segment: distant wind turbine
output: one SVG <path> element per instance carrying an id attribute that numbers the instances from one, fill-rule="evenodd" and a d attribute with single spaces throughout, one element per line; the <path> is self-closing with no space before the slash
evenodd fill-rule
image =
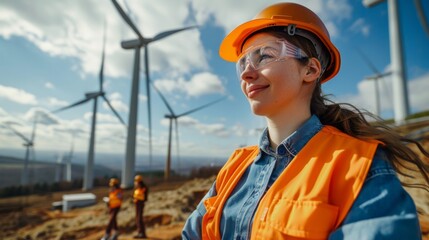
<path id="1" fill-rule="evenodd" d="M 168 147 L 167 154 L 165 171 L 164 176 L 164 181 L 168 181 L 170 177 L 171 163 L 171 156 L 172 134 L 172 129 L 173 121 L 174 121 L 176 133 L 176 142 L 178 150 L 179 148 L 178 122 L 178 118 L 185 116 L 205 108 L 225 99 L 225 97 L 219 99 L 203 105 L 201 106 L 185 112 L 181 114 L 175 114 L 173 110 L 169 104 L 166 99 L 162 94 L 159 89 L 157 89 L 154 84 L 153 86 L 154 88 L 168 109 L 170 113 L 171 114 L 166 114 L 165 117 L 169 119 L 169 128 Z"/>
<path id="2" fill-rule="evenodd" d="M 85 103 L 91 100 L 94 100 L 93 105 L 92 121 L 88 155 L 87 163 L 85 167 L 83 185 L 82 190 L 88 190 L 93 188 L 93 171 L 94 159 L 95 137 L 96 122 L 97 108 L 97 103 L 98 97 L 102 97 L 112 111 L 121 123 L 125 126 L 125 122 L 122 119 L 118 113 L 113 107 L 110 102 L 105 95 L 105 91 L 103 90 L 104 72 L 105 47 L 105 46 L 105 35 L 103 41 L 103 45 L 102 58 L 99 76 L 99 91 L 95 92 L 90 92 L 85 94 L 85 98 L 74 103 L 68 106 L 56 110 L 52 113 L 57 113 L 62 111 Z"/>
<path id="3" fill-rule="evenodd" d="M 64 160 L 65 156 L 61 153 L 62 154 L 58 154 L 57 157 L 55 169 L 55 182 L 59 182 L 63 180 L 64 176 L 64 168 L 65 162 Z"/>
<path id="4" fill-rule="evenodd" d="M 132 186 L 135 164 L 135 153 L 136 137 L 137 119 L 138 103 L 139 83 L 140 61 L 140 49 L 144 46 L 144 58 L 146 81 L 147 107 L 148 111 L 149 146 L 149 162 L 152 163 L 152 136 L 151 113 L 151 108 L 149 68 L 148 45 L 149 43 L 160 40 L 173 34 L 197 27 L 195 26 L 191 26 L 159 33 L 153 38 L 144 38 L 141 33 L 121 7 L 116 0 L 112 0 L 115 7 L 124 20 L 139 38 L 131 40 L 123 41 L 121 43 L 122 48 L 127 49 L 135 49 L 133 72 L 133 77 L 131 90 L 130 107 L 127 138 L 126 149 L 126 157 L 122 171 L 122 183 L 123 187 L 127 188 Z"/>
<path id="5" fill-rule="evenodd" d="M 35 158 L 34 145 L 35 136 L 36 132 L 37 120 L 38 115 L 36 114 L 34 117 L 33 127 L 31 137 L 29 138 L 25 137 L 23 134 L 16 130 L 11 126 L 10 127 L 10 123 L 4 123 L 3 126 L 4 126 L 13 132 L 18 136 L 24 140 L 24 142 L 23 146 L 26 147 L 26 151 L 25 156 L 23 170 L 21 176 L 21 186 L 25 186 L 29 184 L 29 174 L 28 167 L 29 163 L 30 153 L 31 152 L 33 159 Z"/>
<path id="6" fill-rule="evenodd" d="M 391 75 L 391 71 L 389 71 L 384 73 L 380 73 L 376 67 L 374 65 L 364 53 L 358 49 L 357 49 L 359 53 L 365 62 L 375 75 L 364 78 L 367 80 L 373 80 L 375 85 L 375 93 L 376 91 L 375 98 L 375 112 L 374 114 L 379 117 L 381 117 L 381 104 L 379 86 L 378 81 L 385 77 L 386 76 Z"/>
<path id="7" fill-rule="evenodd" d="M 74 135 L 73 135 L 70 152 L 65 157 L 65 162 L 66 166 L 65 171 L 65 178 L 67 182 L 71 182 L 72 180 L 72 161 L 74 149 Z"/>
<path id="8" fill-rule="evenodd" d="M 56 182 L 64 181 L 71 182 L 72 180 L 72 171 L 71 166 L 72 168 L 72 162 L 74 147 L 74 133 L 72 136 L 71 148 L 69 153 L 60 153 L 57 157 L 57 163 L 55 177 Z"/>

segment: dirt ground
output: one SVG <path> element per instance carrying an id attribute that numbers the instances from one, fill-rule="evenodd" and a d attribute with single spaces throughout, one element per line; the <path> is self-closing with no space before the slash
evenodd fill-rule
<path id="1" fill-rule="evenodd" d="M 52 202 L 61 200 L 63 194 L 76 193 L 82 193 L 82 191 L 55 193 L 43 196 L 34 196 L 0 199 L 1 210 L 0 215 L 0 239 L 11 240 L 59 239 L 63 240 L 84 239 L 89 240 L 100 239 L 103 235 L 108 219 L 107 207 L 101 199 L 107 195 L 108 188 L 97 188 L 90 191 L 97 196 L 97 204 L 88 207 L 75 209 L 64 213 L 59 210 L 50 210 Z M 214 177 L 205 179 L 197 179 L 185 182 L 162 184 L 150 188 L 149 200 L 146 204 L 144 215 L 144 220 L 146 224 L 148 239 L 170 240 L 181 239 L 180 234 L 187 217 L 214 181 Z M 123 240 L 132 239 L 135 234 L 134 207 L 132 200 L 132 190 L 126 190 L 124 194 L 125 199 L 118 215 L 118 222 L 120 230 L 119 239 Z M 9 205 L 9 209 L 4 208 Z"/>

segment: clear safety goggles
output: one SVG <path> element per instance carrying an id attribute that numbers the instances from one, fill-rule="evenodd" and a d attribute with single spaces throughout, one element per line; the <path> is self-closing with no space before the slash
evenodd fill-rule
<path id="1" fill-rule="evenodd" d="M 307 58 L 307 54 L 302 50 L 294 45 L 285 40 L 275 40 L 273 41 L 269 41 L 263 44 L 246 49 L 241 55 L 238 60 L 236 64 L 236 69 L 238 77 L 241 81 L 241 74 L 247 67 L 249 64 L 254 70 L 258 70 L 262 68 L 271 63 L 285 60 L 289 57 L 298 59 Z"/>

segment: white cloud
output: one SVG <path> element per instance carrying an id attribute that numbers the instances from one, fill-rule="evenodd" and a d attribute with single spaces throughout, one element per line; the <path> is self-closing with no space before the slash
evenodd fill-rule
<path id="1" fill-rule="evenodd" d="M 172 93 L 179 91 L 184 93 L 188 96 L 192 97 L 196 97 L 208 94 L 218 93 L 222 94 L 226 91 L 220 79 L 214 74 L 207 72 L 201 72 L 203 73 L 198 73 L 192 76 L 191 80 L 186 80 L 180 77 L 177 81 L 173 80 L 163 79 L 155 81 L 155 85 L 161 92 L 165 92 Z"/>
<path id="2" fill-rule="evenodd" d="M 0 85 L 0 98 L 4 98 L 10 101 L 11 101 L 22 104 L 31 105 L 36 105 L 37 101 L 36 97 L 32 94 L 25 91 L 17 88 Z"/>
<path id="3" fill-rule="evenodd" d="M 54 107 L 60 107 L 65 106 L 69 103 L 68 102 L 61 100 L 58 99 L 54 97 L 50 97 L 49 99 L 48 97 L 48 105 Z"/>
<path id="4" fill-rule="evenodd" d="M 147 96 L 142 94 L 139 94 L 139 100 L 143 102 L 146 102 L 147 100 Z"/>
<path id="5" fill-rule="evenodd" d="M 97 113 L 96 117 L 97 123 L 98 124 L 102 122 L 111 123 L 116 123 L 120 124 L 119 120 L 117 118 L 113 113 L 111 114 Z M 89 122 L 93 119 L 92 118 L 93 113 L 91 112 L 86 112 L 83 117 L 83 118 Z"/>
<path id="6" fill-rule="evenodd" d="M 54 89 L 55 88 L 53 84 L 50 82 L 46 82 L 45 84 L 45 88 L 52 89 Z"/>
<path id="7" fill-rule="evenodd" d="M 409 90 L 410 91 L 408 92 L 413 94 L 409 94 L 410 104 L 416 111 L 419 111 L 428 110 L 429 106 L 429 96 L 427 93 L 427 89 L 429 89 L 429 73 L 426 73 L 426 74 L 419 77 L 410 81 L 408 86 Z"/>
<path id="8" fill-rule="evenodd" d="M 370 31 L 370 27 L 365 21 L 363 18 L 358 18 L 360 19 L 356 19 L 355 22 L 348 28 L 353 32 L 355 32 L 360 33 L 365 36 L 369 36 Z"/>
<path id="9" fill-rule="evenodd" d="M 199 73 L 194 75 L 189 82 L 184 82 L 185 87 L 186 91 L 189 96 L 198 96 L 213 93 L 224 93 L 224 88 L 221 81 L 220 80 L 217 76 L 211 73 L 205 72 L 203 73 Z"/>
<path id="10" fill-rule="evenodd" d="M 113 107 L 117 112 L 128 112 L 128 105 L 123 102 L 122 100 L 122 96 L 120 93 L 116 92 L 115 92 L 111 94 L 110 94 L 108 98 L 107 98 Z M 103 100 L 103 107 L 109 111 L 111 111 L 111 110 L 107 103 Z"/>

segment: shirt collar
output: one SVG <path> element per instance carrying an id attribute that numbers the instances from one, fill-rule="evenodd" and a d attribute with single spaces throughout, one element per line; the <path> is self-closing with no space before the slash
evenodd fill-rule
<path id="1" fill-rule="evenodd" d="M 276 150 L 271 149 L 270 145 L 270 141 L 268 135 L 268 128 L 265 128 L 260 139 L 259 146 L 262 152 L 274 156 L 280 156 L 289 154 L 295 156 L 306 144 L 316 133 L 320 131 L 323 126 L 319 119 L 316 115 L 312 115 L 307 121 L 294 132 L 289 136 L 283 140 Z M 280 151 L 279 148 L 285 148 L 287 151 Z"/>

